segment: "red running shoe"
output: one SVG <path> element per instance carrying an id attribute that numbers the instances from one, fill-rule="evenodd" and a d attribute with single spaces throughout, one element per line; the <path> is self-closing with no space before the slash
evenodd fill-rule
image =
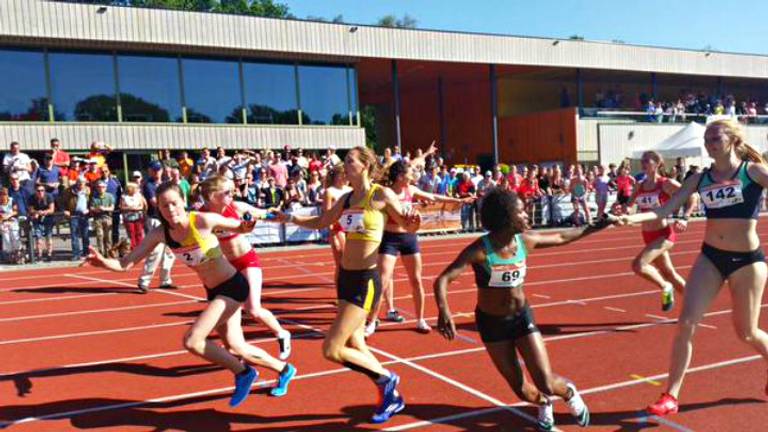
<path id="1" fill-rule="evenodd" d="M 673 414 L 677 413 L 679 409 L 678 400 L 674 397 L 667 393 L 663 393 L 657 402 L 647 407 L 647 412 L 652 415 L 660 416 L 664 416 L 668 414 Z"/>

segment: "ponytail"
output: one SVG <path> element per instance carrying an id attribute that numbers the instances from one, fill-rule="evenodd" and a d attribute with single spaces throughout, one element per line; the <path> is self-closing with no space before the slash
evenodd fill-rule
<path id="1" fill-rule="evenodd" d="M 741 142 L 737 147 L 736 150 L 741 158 L 742 160 L 754 162 L 755 163 L 766 164 L 766 161 L 760 152 L 752 146 L 745 142 Z"/>

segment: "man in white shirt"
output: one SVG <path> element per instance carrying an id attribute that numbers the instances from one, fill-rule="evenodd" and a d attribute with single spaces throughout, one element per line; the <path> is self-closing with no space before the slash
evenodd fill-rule
<path id="1" fill-rule="evenodd" d="M 24 185 L 30 178 L 31 167 L 30 163 L 30 159 L 28 155 L 20 151 L 20 144 L 15 141 L 10 143 L 10 152 L 5 154 L 2 161 L 3 173 L 7 176 L 13 174 L 17 175 L 22 185 Z"/>

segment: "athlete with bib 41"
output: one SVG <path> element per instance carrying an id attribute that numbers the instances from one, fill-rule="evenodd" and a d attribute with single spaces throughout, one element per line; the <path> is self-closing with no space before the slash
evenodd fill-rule
<path id="1" fill-rule="evenodd" d="M 472 266 L 478 291 L 475 313 L 476 326 L 487 351 L 496 367 L 520 399 L 539 406 L 538 426 L 541 431 L 553 430 L 554 420 L 551 397 L 558 396 L 565 400 L 571 413 L 582 427 L 589 425 L 589 411 L 573 383 L 552 372 L 543 339 L 535 323 L 532 310 L 522 289 L 527 273 L 526 258 L 533 249 L 567 244 L 604 228 L 590 225 L 546 234 L 529 231 L 528 217 L 522 202 L 514 192 L 494 187 L 483 199 L 481 206 L 481 223 L 489 233 L 479 238 L 466 247 L 442 273 L 434 283 L 435 296 L 439 310 L 438 329 L 445 338 L 452 340 L 456 334 L 456 327 L 448 304 L 447 293 L 448 285 L 460 276 L 468 264 Z M 534 385 L 525 380 L 517 352 L 521 354 Z M 616 221 L 614 216 L 606 216 L 605 222 Z"/>
<path id="2" fill-rule="evenodd" d="M 704 137 L 705 148 L 715 163 L 702 173 L 690 176 L 678 191 L 662 206 L 650 212 L 620 217 L 621 224 L 641 223 L 665 218 L 678 208 L 695 192 L 699 192 L 706 211 L 706 224 L 702 249 L 691 270 L 685 287 L 683 309 L 679 319 L 672 352 L 667 390 L 657 402 L 648 407 L 649 413 L 661 416 L 679 411 L 678 398 L 692 355 L 692 340 L 697 326 L 726 281 L 731 293 L 733 322 L 738 336 L 768 361 L 768 334 L 758 327 L 762 298 L 768 270 L 756 228 L 763 190 L 768 186 L 768 167 L 758 151 L 746 143 L 742 127 L 734 120 L 717 120 L 707 126 Z M 768 385 L 764 390 L 768 395 Z"/>

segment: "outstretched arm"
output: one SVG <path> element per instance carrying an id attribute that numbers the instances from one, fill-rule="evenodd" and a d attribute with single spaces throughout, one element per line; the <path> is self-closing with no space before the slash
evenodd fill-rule
<path id="1" fill-rule="evenodd" d="M 438 328 L 441 334 L 448 340 L 454 340 L 456 333 L 456 327 L 452 317 L 447 297 L 447 289 L 450 283 L 458 279 L 463 272 L 467 265 L 477 261 L 479 250 L 479 239 L 468 246 L 456 257 L 454 261 L 445 268 L 435 281 L 433 285 L 434 293 L 439 312 L 438 321 Z"/>
<path id="2" fill-rule="evenodd" d="M 125 256 L 119 259 L 106 258 L 102 255 L 93 247 L 89 247 L 88 254 L 84 263 L 88 263 L 94 266 L 104 268 L 111 271 L 118 272 L 124 272 L 129 270 L 135 264 L 147 256 L 154 250 L 156 246 L 164 241 L 164 233 L 162 225 L 152 229 L 138 246 Z"/>
<path id="3" fill-rule="evenodd" d="M 689 199 L 691 195 L 695 192 L 702 174 L 697 174 L 691 176 L 685 181 L 680 189 L 662 206 L 651 212 L 647 212 L 624 216 L 619 217 L 620 224 L 633 224 L 662 219 L 665 218 L 678 208 Z"/>
<path id="4" fill-rule="evenodd" d="M 527 232 L 523 235 L 523 239 L 527 248 L 531 250 L 537 248 L 542 248 L 558 246 L 567 244 L 592 234 L 599 232 L 618 221 L 617 217 L 608 214 L 604 222 L 596 225 L 587 225 L 583 227 L 572 228 L 551 233 Z"/>

